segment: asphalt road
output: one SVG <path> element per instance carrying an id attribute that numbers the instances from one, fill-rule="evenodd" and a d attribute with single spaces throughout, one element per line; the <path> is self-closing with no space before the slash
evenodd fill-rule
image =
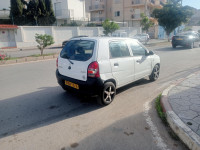
<path id="1" fill-rule="evenodd" d="M 176 80 L 186 76 L 200 69 L 200 47 L 190 50 L 179 47 L 175 50 L 166 45 L 161 48 L 155 47 L 151 47 L 161 58 L 161 72 L 159 80 L 155 82 L 150 82 L 147 78 L 124 87 L 117 90 L 117 95 L 114 102 L 110 105 L 106 107 L 101 107 L 96 103 L 94 99 L 87 99 L 67 93 L 58 86 L 55 75 L 55 60 L 0 66 L 0 144 L 0 149 L 9 150 L 62 150 L 69 149 L 92 150 L 113 150 L 160 150 L 186 150 L 182 143 L 172 140 L 165 127 L 161 122 L 156 113 L 155 108 L 154 99 L 167 87 Z"/>

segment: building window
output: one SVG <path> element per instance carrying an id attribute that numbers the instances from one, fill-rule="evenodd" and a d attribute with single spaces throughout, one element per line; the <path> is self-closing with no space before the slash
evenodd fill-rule
<path id="1" fill-rule="evenodd" d="M 99 14 L 102 14 L 102 11 L 99 11 Z"/>
<path id="2" fill-rule="evenodd" d="M 120 15 L 120 11 L 116 11 L 115 13 L 115 17 L 119 17 Z"/>

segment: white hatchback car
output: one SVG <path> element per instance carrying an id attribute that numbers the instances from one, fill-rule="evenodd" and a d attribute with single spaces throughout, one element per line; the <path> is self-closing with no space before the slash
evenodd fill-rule
<path id="1" fill-rule="evenodd" d="M 77 38 L 70 41 L 67 44 L 62 50 L 57 60 L 57 69 L 56 74 L 58 82 L 63 89 L 69 91 L 73 91 L 93 96 L 99 96 L 98 101 L 101 105 L 106 105 L 110 104 L 113 100 L 116 93 L 116 89 L 126 85 L 130 83 L 143 78 L 149 76 L 150 80 L 154 81 L 158 79 L 160 71 L 160 60 L 159 56 L 150 51 L 146 48 L 140 43 L 136 40 L 130 38 L 96 37 L 93 38 L 89 37 L 84 37 L 82 38 Z"/>

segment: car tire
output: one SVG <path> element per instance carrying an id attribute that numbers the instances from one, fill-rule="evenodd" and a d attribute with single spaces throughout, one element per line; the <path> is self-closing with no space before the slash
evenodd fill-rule
<path id="1" fill-rule="evenodd" d="M 97 102 L 101 105 L 105 106 L 110 104 L 113 101 L 116 94 L 116 89 L 115 85 L 111 82 L 106 82 L 104 85 L 102 90 L 100 94 L 100 97 L 98 97 Z"/>
<path id="2" fill-rule="evenodd" d="M 172 46 L 175 50 L 176 46 L 175 43 L 174 45 L 173 43 Z"/>
<path id="3" fill-rule="evenodd" d="M 160 67 L 157 63 L 154 67 L 154 68 L 150 76 L 149 77 L 150 80 L 152 81 L 156 81 L 158 79 L 160 72 Z"/>
<path id="4" fill-rule="evenodd" d="M 189 47 L 191 49 L 195 48 L 194 47 L 194 43 L 191 43 Z"/>

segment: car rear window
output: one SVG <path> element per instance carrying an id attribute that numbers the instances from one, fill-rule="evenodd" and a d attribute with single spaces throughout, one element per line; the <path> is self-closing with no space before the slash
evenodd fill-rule
<path id="1" fill-rule="evenodd" d="M 71 40 L 71 42 L 70 40 L 62 50 L 60 56 L 62 58 L 71 59 L 69 60 L 85 61 L 89 60 L 92 56 L 93 54 L 95 42 L 94 41 L 84 40 Z"/>

